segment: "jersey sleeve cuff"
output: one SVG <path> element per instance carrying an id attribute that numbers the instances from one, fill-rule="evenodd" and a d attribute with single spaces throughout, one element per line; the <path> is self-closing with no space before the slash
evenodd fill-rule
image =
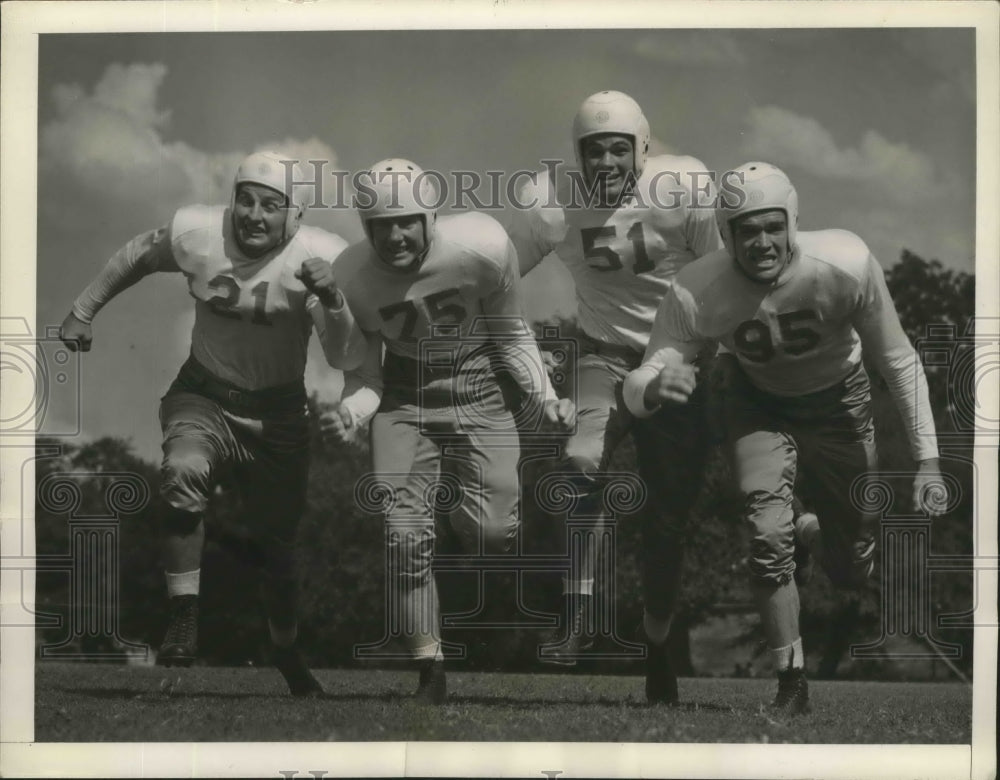
<path id="1" fill-rule="evenodd" d="M 75 302 L 72 307 L 71 312 L 76 318 L 85 324 L 91 324 L 94 316 L 86 312 L 80 307 L 79 303 Z"/>
<path id="2" fill-rule="evenodd" d="M 939 451 L 936 443 L 925 444 L 921 443 L 913 452 L 913 457 L 917 463 L 927 460 L 939 458 Z"/>
<path id="3" fill-rule="evenodd" d="M 325 310 L 334 315 L 340 315 L 344 313 L 347 308 L 345 296 L 338 290 L 333 304 L 328 304 L 318 299 L 320 304 L 324 307 Z"/>
<path id="4" fill-rule="evenodd" d="M 623 387 L 623 396 L 627 407 L 633 416 L 640 419 L 651 417 L 659 410 L 660 404 L 650 409 L 646 405 L 644 396 L 646 387 L 658 372 L 654 366 L 644 365 L 629 373 L 625 380 Z"/>

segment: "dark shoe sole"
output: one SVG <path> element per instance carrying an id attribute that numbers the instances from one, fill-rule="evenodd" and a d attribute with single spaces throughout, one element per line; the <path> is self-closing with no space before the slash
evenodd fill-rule
<path id="1" fill-rule="evenodd" d="M 588 650 L 592 649 L 595 642 L 591 639 L 580 644 L 579 649 L 571 653 L 564 655 L 559 655 L 567 643 L 551 644 L 545 643 L 539 646 L 537 656 L 539 661 L 544 664 L 571 667 L 576 665 L 581 656 L 584 656 Z"/>
<path id="2" fill-rule="evenodd" d="M 156 666 L 186 668 L 191 666 L 195 660 L 194 656 L 165 656 L 161 654 L 157 658 Z"/>
<path id="3" fill-rule="evenodd" d="M 544 664 L 552 666 L 573 667 L 577 665 L 577 660 L 574 658 L 552 657 L 540 656 L 539 661 Z"/>

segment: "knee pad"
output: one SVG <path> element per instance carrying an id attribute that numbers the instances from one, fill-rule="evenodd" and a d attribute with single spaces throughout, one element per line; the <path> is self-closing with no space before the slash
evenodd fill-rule
<path id="1" fill-rule="evenodd" d="M 791 578 L 794 570 L 794 527 L 791 522 L 783 522 L 782 517 L 786 512 L 790 521 L 791 517 L 791 506 L 768 500 L 766 494 L 757 492 L 748 494 L 745 500 L 744 515 L 745 521 L 754 529 L 750 544 L 749 568 L 752 580 L 774 584 L 784 584 Z"/>
<path id="2" fill-rule="evenodd" d="M 423 533 L 421 534 L 407 534 L 401 538 L 390 541 L 388 547 L 388 568 L 391 580 L 403 588 L 410 588 L 425 584 L 430 580 L 434 541 L 433 534 Z"/>
<path id="3" fill-rule="evenodd" d="M 600 472 L 605 448 L 604 436 L 588 429 L 582 429 L 568 439 L 565 443 L 561 470 L 579 473 L 588 476 L 592 476 Z"/>
<path id="4" fill-rule="evenodd" d="M 787 583 L 792 579 L 795 567 L 792 549 L 785 550 L 765 540 L 754 539 L 751 543 L 751 552 L 748 563 L 749 572 L 751 581 L 773 585 L 782 585 Z"/>
<path id="5" fill-rule="evenodd" d="M 210 491 L 211 463 L 204 454 L 195 450 L 169 452 L 164 458 L 161 467 L 161 495 L 171 506 L 182 507 L 190 511 L 203 511 L 207 505 Z"/>
<path id="6" fill-rule="evenodd" d="M 159 515 L 161 528 L 168 535 L 188 536 L 196 531 L 202 518 L 201 513 L 188 511 L 176 508 L 164 502 L 161 507 Z"/>
<path id="7" fill-rule="evenodd" d="M 600 470 L 601 460 L 600 453 L 587 452 L 585 447 L 572 447 L 568 444 L 565 451 L 564 460 L 567 471 L 590 476 L 597 474 Z"/>
<path id="8" fill-rule="evenodd" d="M 790 571 L 760 564 L 756 564 L 752 559 L 749 566 L 749 581 L 751 585 L 760 584 L 758 585 L 777 586 L 786 585 L 793 580 L 793 570 Z"/>
<path id="9" fill-rule="evenodd" d="M 503 523 L 497 523 L 484 527 L 482 531 L 483 539 L 483 549 L 486 555 L 506 554 L 510 552 L 513 548 L 519 526 L 519 519 L 516 512 L 503 519 Z"/>

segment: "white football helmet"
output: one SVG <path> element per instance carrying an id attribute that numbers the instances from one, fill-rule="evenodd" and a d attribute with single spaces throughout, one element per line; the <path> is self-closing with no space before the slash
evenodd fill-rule
<path id="1" fill-rule="evenodd" d="M 370 220 L 382 217 L 420 215 L 424 218 L 425 242 L 429 246 L 434 233 L 438 203 L 438 192 L 430 177 L 415 163 L 401 158 L 390 158 L 378 162 L 359 176 L 357 206 L 364 230 L 368 238 L 372 238 Z"/>
<path id="2" fill-rule="evenodd" d="M 602 91 L 587 98 L 581 105 L 574 119 L 573 126 L 573 143 L 578 165 L 582 168 L 583 163 L 582 148 L 582 141 L 589 136 L 605 133 L 614 133 L 628 136 L 632 138 L 634 152 L 634 172 L 636 177 L 640 176 L 645 167 L 649 152 L 650 132 L 649 124 L 637 102 L 628 95 L 617 91 Z"/>
<path id="3" fill-rule="evenodd" d="M 764 162 L 748 162 L 726 173 L 720 183 L 720 189 L 716 209 L 716 220 L 725 246 L 730 255 L 735 256 L 733 236 L 731 225 L 733 220 L 747 214 L 775 209 L 782 209 L 786 213 L 789 251 L 795 246 L 798 216 L 798 199 L 797 192 L 785 173 L 774 165 Z"/>
<path id="4" fill-rule="evenodd" d="M 242 161 L 237 169 L 232 189 L 230 205 L 230 213 L 234 213 L 237 192 L 241 184 L 250 183 L 264 185 L 285 195 L 288 201 L 284 231 L 284 241 L 291 239 L 297 231 L 305 212 L 305 207 L 296 196 L 295 189 L 290 181 L 286 163 L 290 159 L 273 151 L 261 151 L 249 155 Z M 297 170 L 297 161 L 293 161 L 293 172 Z M 298 176 L 293 173 L 294 179 Z"/>

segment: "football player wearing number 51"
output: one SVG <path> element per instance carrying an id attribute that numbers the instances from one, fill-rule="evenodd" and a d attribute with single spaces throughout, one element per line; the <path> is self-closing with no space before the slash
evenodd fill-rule
<path id="1" fill-rule="evenodd" d="M 579 428 L 566 444 L 560 468 L 582 482 L 577 514 L 599 518 L 602 510 L 600 474 L 606 471 L 614 450 L 627 434 L 634 436 L 639 472 L 648 493 L 643 513 L 642 583 L 647 650 L 645 691 L 648 702 L 672 704 L 678 700 L 677 682 L 665 645 L 677 599 L 690 510 L 699 490 L 709 441 L 704 428 L 704 382 L 687 408 L 667 407 L 649 419 L 636 420 L 625 410 L 620 389 L 625 375 L 640 364 L 657 307 L 680 268 L 722 245 L 714 219 L 714 178 L 697 158 L 675 155 L 649 156 L 650 126 L 639 105 L 630 96 L 613 90 L 593 94 L 581 104 L 573 123 L 572 142 L 579 169 L 557 183 L 541 172 L 523 187 L 505 217 L 525 275 L 553 252 L 571 272 L 576 288 L 579 330 L 577 403 Z M 578 557 L 579 578 L 563 577 L 563 623 L 539 646 L 541 661 L 572 666 L 594 643 L 592 590 L 597 567 L 593 548 L 571 552 Z"/>
<path id="2" fill-rule="evenodd" d="M 317 330 L 330 366 L 348 370 L 360 365 L 366 353 L 365 339 L 337 285 L 332 264 L 347 244 L 340 237 L 300 223 L 305 209 L 295 196 L 289 162 L 273 152 L 256 152 L 238 166 L 228 207 L 190 206 L 179 209 L 168 225 L 139 235 L 119 250 L 77 299 L 62 325 L 60 336 L 70 349 L 90 350 L 93 318 L 111 299 L 152 272 L 183 272 L 196 308 L 190 356 L 162 400 L 160 410 L 163 439 L 159 512 L 164 534 L 164 562 L 172 615 L 156 661 L 165 666 L 189 666 L 197 656 L 198 599 L 205 532 L 202 516 L 222 472 L 232 469 L 244 498 L 260 574 L 260 592 L 273 644 L 273 659 L 294 695 L 309 695 L 322 690 L 297 651 L 297 574 L 294 568 L 294 539 L 305 506 L 308 469 L 308 427 L 303 379 L 310 330 Z"/>
<path id="3" fill-rule="evenodd" d="M 923 368 L 901 326 L 880 266 L 859 237 L 843 230 L 797 231 L 798 196 L 785 174 L 771 164 L 752 161 L 724 175 L 716 216 L 726 247 L 683 268 L 659 308 L 642 366 L 628 374 L 623 394 L 631 412 L 641 418 L 663 407 L 686 403 L 694 383 L 692 361 L 706 342 L 721 341 L 735 362 L 726 394 L 726 427 L 735 476 L 744 499 L 744 517 L 752 529 L 750 560 L 751 587 L 779 678 L 774 710 L 795 714 L 809 709 L 799 624 L 799 596 L 793 576 L 795 543 L 804 543 L 837 588 L 860 587 L 873 569 L 875 519 L 852 501 L 852 482 L 877 468 L 869 381 L 862 362 L 863 353 L 884 377 L 902 417 L 917 468 L 912 497 L 914 507 L 936 515 L 947 502 L 939 471 L 936 435 Z M 792 492 L 797 483 L 820 513 L 793 519 Z"/>
<path id="4" fill-rule="evenodd" d="M 357 207 L 367 239 L 348 247 L 337 266 L 344 272 L 344 291 L 367 338 L 369 353 L 361 370 L 346 377 L 344 401 L 320 418 L 324 435 L 334 441 L 375 413 L 370 429 L 375 477 L 390 486 L 393 494 L 386 512 L 389 536 L 389 609 L 399 611 L 388 618 L 403 629 L 403 639 L 420 672 L 417 701 L 439 705 L 447 695 L 439 628 L 440 607 L 431 565 L 434 553 L 437 486 L 457 483 L 459 495 L 446 518 L 465 553 L 510 553 L 518 534 L 519 456 L 515 410 L 508 408 L 494 370 L 508 370 L 539 422 L 563 431 L 574 424 L 575 410 L 571 401 L 554 396 L 532 332 L 523 319 L 516 252 L 500 224 L 488 215 L 472 212 L 437 218 L 439 195 L 429 175 L 411 161 L 387 158 L 358 177 Z"/>

